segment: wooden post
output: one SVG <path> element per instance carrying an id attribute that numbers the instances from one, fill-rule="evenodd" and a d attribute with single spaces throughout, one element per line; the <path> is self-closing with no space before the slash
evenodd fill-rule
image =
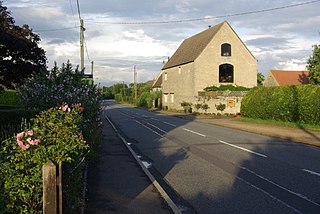
<path id="1" fill-rule="evenodd" d="M 56 167 L 53 163 L 53 162 L 49 160 L 46 164 L 44 164 L 42 168 L 43 178 L 43 213 L 46 214 L 57 214 L 57 202 L 56 173 Z"/>
<path id="2" fill-rule="evenodd" d="M 59 165 L 58 183 L 59 195 L 58 199 L 59 203 L 59 214 L 62 214 L 63 213 L 63 209 L 62 202 L 63 204 L 62 189 L 62 163 L 60 160 Z"/>

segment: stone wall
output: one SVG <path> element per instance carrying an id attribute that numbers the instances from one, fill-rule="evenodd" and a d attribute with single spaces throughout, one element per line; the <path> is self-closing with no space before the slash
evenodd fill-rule
<path id="1" fill-rule="evenodd" d="M 219 113 L 223 113 L 235 114 L 240 112 L 241 102 L 243 98 L 247 92 L 241 91 L 210 91 L 208 92 L 198 92 L 198 96 L 194 96 L 194 101 L 192 102 L 193 106 L 193 112 L 208 113 L 213 113 L 217 114 Z M 200 108 L 198 111 L 195 107 L 196 104 L 203 104 L 206 103 L 209 107 L 209 108 L 206 112 Z M 224 111 L 222 112 L 218 110 L 217 111 L 217 106 L 221 104 L 224 104 L 226 107 Z"/>

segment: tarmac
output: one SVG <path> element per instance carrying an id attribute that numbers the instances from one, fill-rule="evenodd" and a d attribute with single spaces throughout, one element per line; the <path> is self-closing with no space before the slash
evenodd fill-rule
<path id="1" fill-rule="evenodd" d="M 88 167 L 88 187 L 85 213 L 89 214 L 116 213 L 174 213 L 161 196 L 134 157 L 114 130 L 107 120 L 103 120 L 103 128 L 102 130 L 103 138 L 101 142 L 98 146 L 96 159 Z M 320 147 L 320 131 L 313 131 L 300 128 L 292 128 L 243 122 L 228 118 L 220 119 L 214 119 L 204 115 L 200 115 L 196 116 L 170 112 L 161 112 L 160 113 L 179 117 L 184 119 L 226 127 L 264 135 L 279 138 L 286 140 L 310 145 Z"/>

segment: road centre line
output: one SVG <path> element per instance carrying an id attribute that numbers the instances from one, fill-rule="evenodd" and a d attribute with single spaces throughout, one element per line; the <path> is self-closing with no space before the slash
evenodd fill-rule
<path id="1" fill-rule="evenodd" d="M 301 170 L 310 174 L 315 175 L 320 177 L 320 173 L 315 172 L 307 169 L 303 169 Z"/>
<path id="2" fill-rule="evenodd" d="M 267 156 L 263 154 L 255 152 L 251 150 L 238 146 L 235 145 L 230 143 L 224 142 L 226 141 L 219 140 L 219 142 L 232 147 L 248 152 L 256 155 L 262 157 L 267 158 Z"/>
<path id="3" fill-rule="evenodd" d="M 194 131 L 184 128 L 182 129 L 184 130 L 191 133 L 204 137 L 205 137 L 207 136 L 200 133 Z"/>

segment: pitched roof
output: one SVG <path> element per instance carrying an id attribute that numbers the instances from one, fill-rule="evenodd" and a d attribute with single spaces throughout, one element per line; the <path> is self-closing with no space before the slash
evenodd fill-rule
<path id="1" fill-rule="evenodd" d="M 291 85 L 296 85 L 307 84 L 309 83 L 308 74 L 309 76 L 309 71 L 297 71 L 279 70 L 270 70 L 271 73 L 280 86 Z"/>
<path id="2" fill-rule="evenodd" d="M 176 51 L 166 64 L 163 66 L 162 70 L 181 65 L 189 63 L 194 61 L 202 52 L 212 39 L 219 30 L 223 24 L 228 22 L 225 22 L 227 21 L 221 23 L 207 29 L 191 37 L 184 40 L 183 42 Z"/>

